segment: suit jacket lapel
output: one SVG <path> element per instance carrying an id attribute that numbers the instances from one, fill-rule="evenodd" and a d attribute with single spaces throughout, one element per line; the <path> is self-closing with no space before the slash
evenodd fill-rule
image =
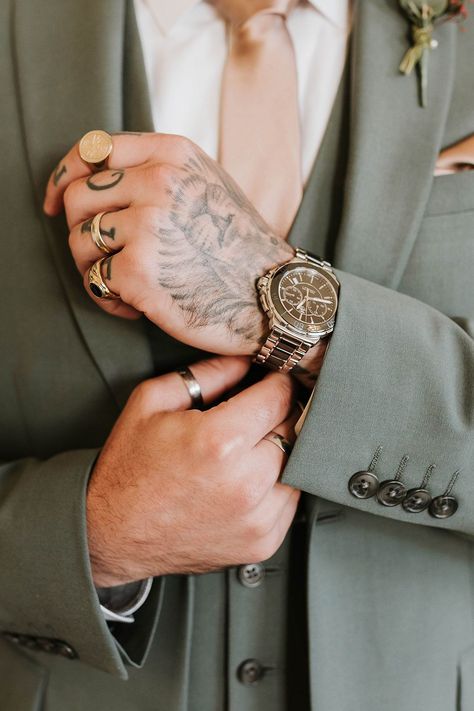
<path id="1" fill-rule="evenodd" d="M 397 288 L 413 246 L 431 187 L 436 156 L 440 148 L 451 95 L 455 63 L 455 34 L 458 30 L 452 22 L 436 27 L 435 35 L 440 46 L 430 53 L 428 108 L 419 108 L 416 76 L 405 77 L 398 72 L 398 65 L 408 46 L 408 22 L 398 9 L 396 0 L 359 0 L 356 9 L 353 41 L 350 145 L 343 218 L 334 258 L 336 266 L 392 288 Z"/>
<path id="2" fill-rule="evenodd" d="M 109 131 L 121 130 L 123 125 L 123 64 L 126 2 L 122 0 L 49 0 L 38 9 L 34 0 L 15 0 L 14 28 L 19 99 L 23 118 L 26 151 L 36 195 L 37 207 L 40 211 L 47 179 L 56 162 L 85 131 L 99 127 Z M 128 322 L 109 316 L 96 307 L 85 293 L 68 249 L 66 224 L 63 217 L 53 220 L 43 217 L 44 230 L 54 261 L 73 315 L 98 368 L 119 404 L 123 403 L 134 383 L 152 372 L 151 355 L 142 322 Z"/>

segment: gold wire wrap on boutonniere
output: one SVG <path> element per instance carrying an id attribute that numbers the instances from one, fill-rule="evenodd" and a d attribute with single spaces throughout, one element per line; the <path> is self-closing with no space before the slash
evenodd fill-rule
<path id="1" fill-rule="evenodd" d="M 464 19 L 468 16 L 465 4 L 459 0 L 433 0 L 429 3 L 416 0 L 399 0 L 399 6 L 410 22 L 412 45 L 406 52 L 399 66 L 399 70 L 405 75 L 410 75 L 416 66 L 418 73 L 419 99 L 421 107 L 427 107 L 428 87 L 428 65 L 429 51 L 437 47 L 438 43 L 433 37 L 435 22 L 441 19 Z"/>

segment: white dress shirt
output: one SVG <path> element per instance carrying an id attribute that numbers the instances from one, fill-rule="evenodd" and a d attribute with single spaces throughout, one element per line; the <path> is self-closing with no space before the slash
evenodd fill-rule
<path id="1" fill-rule="evenodd" d="M 141 37 L 151 102 L 155 131 L 184 135 L 195 142 L 213 158 L 217 157 L 219 130 L 220 85 L 227 52 L 226 24 L 210 2 L 199 0 L 134 0 L 139 31 Z M 351 0 L 302 0 L 290 14 L 286 23 L 295 48 L 302 138 L 302 161 L 303 179 L 307 180 L 325 132 L 344 66 L 351 23 Z"/>
<path id="2" fill-rule="evenodd" d="M 226 25 L 211 3 L 201 0 L 134 0 L 139 32 L 142 44 L 155 131 L 183 135 L 195 142 L 213 158 L 217 158 L 219 131 L 219 111 L 221 79 L 227 53 L 227 38 Z M 351 25 L 351 0 L 302 0 L 289 15 L 287 26 L 295 48 L 302 138 L 302 168 L 304 182 L 308 178 L 323 138 L 343 71 Z M 151 587 L 151 579 L 143 582 L 138 594 L 134 587 L 133 594 L 121 593 L 127 602 L 122 609 L 102 608 L 108 621 L 133 622 L 133 613 L 145 602 Z"/>

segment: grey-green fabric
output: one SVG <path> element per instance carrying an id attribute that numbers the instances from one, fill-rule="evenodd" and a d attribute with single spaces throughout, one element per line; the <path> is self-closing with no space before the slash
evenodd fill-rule
<path id="1" fill-rule="evenodd" d="M 407 26 L 394 0 L 362 0 L 356 10 L 352 51 L 348 157 L 333 252 L 341 289 L 337 324 L 305 424 L 283 478 L 306 493 L 308 514 L 307 617 L 312 711 L 414 711 L 466 711 L 474 706 L 473 544 L 474 522 L 474 173 L 432 178 L 439 149 L 474 132 L 474 79 L 472 68 L 474 22 L 469 19 L 462 34 L 452 22 L 436 29 L 439 46 L 430 56 L 429 109 L 418 108 L 415 78 L 398 75 L 397 66 L 407 46 Z M 271 576 L 258 592 L 239 588 L 234 571 L 196 578 L 172 577 L 157 581 L 135 624 L 113 637 L 101 615 L 89 570 L 84 510 L 87 481 L 98 451 L 133 386 L 154 372 L 144 322 L 129 323 L 106 315 L 86 296 L 69 253 L 64 219 L 48 220 L 41 213 L 41 201 L 48 174 L 60 156 L 88 129 L 120 130 L 130 122 L 130 104 L 124 105 L 124 83 L 135 51 L 126 39 L 126 6 L 124 0 L 48 0 L 38 5 L 29 0 L 0 1 L 0 85 L 2 245 L 0 316 L 0 439 L 0 631 L 64 640 L 79 653 L 74 661 L 0 641 L 0 710 L 5 711 L 113 710 L 162 711 L 274 711 L 264 684 L 244 688 L 236 679 L 235 666 L 273 632 L 254 593 L 271 596 Z M 354 472 L 367 467 L 378 445 L 384 448 L 378 467 L 380 478 L 392 478 L 404 453 L 411 455 L 404 479 L 411 487 L 419 484 L 429 463 L 438 464 L 429 488 L 442 494 L 454 470 L 462 469 L 454 491 L 460 510 L 444 522 L 350 497 L 346 483 Z M 317 198 L 307 194 L 291 235 L 292 244 L 309 247 L 318 224 Z M 196 660 L 202 672 L 221 680 L 225 707 L 190 697 Z M 185 357 L 180 345 L 163 336 L 163 369 Z M 201 647 L 195 630 L 208 623 L 216 630 L 214 642 Z M 233 599 L 232 620 L 227 607 L 214 601 Z"/>

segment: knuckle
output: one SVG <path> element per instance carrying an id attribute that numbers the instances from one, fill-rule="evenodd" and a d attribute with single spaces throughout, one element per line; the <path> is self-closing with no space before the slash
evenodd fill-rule
<path id="1" fill-rule="evenodd" d="M 188 154 L 193 149 L 195 145 L 192 140 L 184 136 L 174 134 L 167 137 L 170 147 L 178 156 L 183 157 Z"/>
<path id="2" fill-rule="evenodd" d="M 153 162 L 147 166 L 146 170 L 147 172 L 147 178 L 152 184 L 161 187 L 168 186 L 173 179 L 175 174 L 175 169 L 171 165 L 155 162 Z"/>
<path id="3" fill-rule="evenodd" d="M 252 541 L 247 548 L 247 555 L 249 560 L 254 561 L 265 561 L 272 557 L 279 547 L 279 542 L 273 534 L 270 534 Z"/>
<path id="4" fill-rule="evenodd" d="M 270 426 L 274 423 L 275 417 L 275 412 L 277 409 L 281 409 L 282 401 L 280 403 L 280 399 L 275 393 L 275 397 L 270 404 L 270 402 L 263 404 L 254 410 L 253 416 L 257 423 Z"/>
<path id="5" fill-rule="evenodd" d="M 163 212 L 161 208 L 154 206 L 148 206 L 140 208 L 135 208 L 136 212 L 136 217 L 135 224 L 138 228 L 138 232 L 149 232 L 157 236 L 162 225 L 163 221 Z"/>
<path id="6" fill-rule="evenodd" d="M 212 432 L 208 434 L 207 444 L 207 450 L 212 461 L 217 463 L 224 462 L 227 458 L 229 447 L 226 437 L 219 432 Z"/>
<path id="7" fill-rule="evenodd" d="M 146 277 L 151 268 L 150 260 L 147 254 L 147 250 L 143 249 L 138 240 L 135 240 L 128 245 L 122 250 L 121 259 L 123 268 L 127 275 L 138 274 L 141 280 Z"/>
<path id="8" fill-rule="evenodd" d="M 247 522 L 247 534 L 249 541 L 253 542 L 265 540 L 272 529 L 274 524 L 273 517 L 268 515 L 264 516 L 260 515 L 261 516 L 256 516 Z"/>
<path id="9" fill-rule="evenodd" d="M 255 480 L 249 479 L 244 482 L 240 482 L 233 493 L 232 499 L 236 512 L 240 515 L 244 515 L 250 513 L 255 510 L 262 498 L 261 486 Z M 258 519 L 250 519 L 247 525 L 251 528 L 254 524 L 259 529 L 261 521 Z"/>
<path id="10" fill-rule="evenodd" d="M 229 456 L 234 449 L 232 436 L 228 436 L 222 430 L 213 428 L 206 433 L 205 438 L 205 444 L 208 455 L 213 462 L 220 463 L 226 461 Z"/>

